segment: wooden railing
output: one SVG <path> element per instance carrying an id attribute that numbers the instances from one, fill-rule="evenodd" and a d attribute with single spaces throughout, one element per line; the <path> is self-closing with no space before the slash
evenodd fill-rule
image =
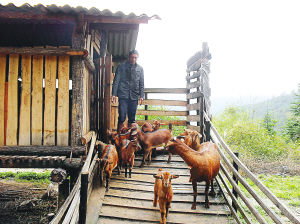
<path id="1" fill-rule="evenodd" d="M 96 137 L 96 133 L 93 131 L 91 131 L 84 136 L 83 135 L 82 142 L 87 145 L 91 141 L 87 157 L 76 182 L 70 194 L 64 203 L 60 208 L 55 217 L 51 220 L 50 224 L 57 224 L 61 223 L 66 224 L 85 223 L 86 218 L 87 202 L 92 190 L 92 186 L 93 180 L 97 166 L 96 165 L 96 161 L 99 155 L 95 151 Z"/>
<path id="2" fill-rule="evenodd" d="M 226 190 L 231 199 L 232 205 L 226 195 L 225 197 L 233 216 L 238 223 L 243 223 L 236 211 L 239 211 L 245 222 L 249 224 L 254 222 L 248 217 L 247 213 L 238 199 L 239 196 L 243 202 L 249 210 L 252 216 L 254 216 L 257 221 L 258 222 L 263 224 L 267 222 L 260 212 L 257 210 L 257 206 L 266 212 L 266 216 L 270 217 L 275 223 L 280 224 L 286 223 L 278 216 L 274 210 L 270 208 L 270 204 L 275 205 L 279 209 L 281 213 L 289 219 L 292 223 L 299 224 L 300 222 L 298 218 L 294 214 L 262 183 L 255 176 L 238 158 L 230 149 L 219 134 L 207 115 L 208 114 L 204 114 L 205 120 L 210 123 L 211 127 L 211 135 L 212 139 L 217 145 L 220 155 L 222 159 L 221 167 L 221 171 L 218 176 L 219 178 L 218 183 L 221 184 L 220 181 Z M 262 196 L 257 193 L 248 183 L 245 179 L 245 177 L 250 179 L 270 201 L 270 203 L 266 203 Z M 236 181 L 232 178 L 231 174 L 242 184 L 247 192 L 248 192 L 258 204 L 256 207 L 253 203 L 245 194 L 238 185 Z M 234 161 L 237 164 L 239 168 L 244 174 L 243 176 L 238 172 L 236 168 L 231 164 L 230 159 Z M 233 190 L 237 193 L 238 197 L 234 195 L 228 185 L 228 181 L 233 188 Z"/>

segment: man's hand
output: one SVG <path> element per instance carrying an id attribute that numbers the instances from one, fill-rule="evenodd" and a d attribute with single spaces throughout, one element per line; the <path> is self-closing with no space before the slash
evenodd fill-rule
<path id="1" fill-rule="evenodd" d="M 112 103 L 114 103 L 115 104 L 117 100 L 116 101 L 117 97 L 116 96 L 112 96 L 112 101 L 111 99 Z"/>
<path id="2" fill-rule="evenodd" d="M 143 102 L 143 98 L 139 98 L 139 104 L 140 106 Z"/>

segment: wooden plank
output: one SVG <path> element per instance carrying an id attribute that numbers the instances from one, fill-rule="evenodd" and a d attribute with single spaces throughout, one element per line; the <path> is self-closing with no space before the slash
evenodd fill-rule
<path id="1" fill-rule="evenodd" d="M 200 87 L 200 80 L 197 80 L 197 81 L 189 83 L 187 83 L 187 89 L 191 89 Z"/>
<path id="2" fill-rule="evenodd" d="M 204 95 L 202 94 L 204 93 L 198 92 L 192 92 L 194 93 L 189 93 L 187 94 L 187 98 L 188 100 L 191 99 L 197 98 Z"/>
<path id="3" fill-rule="evenodd" d="M 227 210 L 221 210 L 223 206 L 224 205 L 218 206 L 217 207 L 215 202 L 211 204 L 215 204 L 210 207 L 209 211 L 206 207 L 205 209 L 203 205 L 198 206 L 196 210 L 191 210 L 191 203 L 192 201 L 188 202 L 174 203 L 171 203 L 171 209 L 172 213 L 180 213 L 199 214 L 203 214 L 224 215 L 228 215 L 231 213 Z M 153 207 L 153 202 L 151 201 L 147 201 L 139 200 L 139 198 L 135 199 L 131 199 L 112 197 L 105 197 L 104 200 L 103 205 L 105 206 L 122 207 L 130 206 L 132 208 L 147 210 L 158 210 L 158 207 Z"/>
<path id="4" fill-rule="evenodd" d="M 199 110 L 200 108 L 200 103 L 196 103 L 194 104 L 189 104 L 187 105 L 187 109 L 188 111 L 195 110 Z"/>
<path id="5" fill-rule="evenodd" d="M 22 55 L 22 87 L 21 100 L 20 113 L 19 134 L 19 145 L 30 145 L 31 143 L 31 56 L 29 55 Z"/>
<path id="6" fill-rule="evenodd" d="M 188 115 L 187 117 L 187 121 L 190 122 L 194 122 L 198 121 L 199 123 L 200 119 L 200 116 L 198 115 Z"/>
<path id="7" fill-rule="evenodd" d="M 116 218 L 135 220 L 143 222 L 153 221 L 160 222 L 160 214 L 159 209 L 152 209 L 150 210 L 131 208 L 128 206 L 124 207 L 116 206 L 107 206 L 103 205 L 101 211 L 100 218 L 108 216 L 111 217 L 118 217 Z M 187 223 L 187 219 L 189 224 L 190 223 L 228 223 L 227 217 L 225 216 L 214 214 L 205 215 L 197 214 L 187 214 L 183 212 L 177 213 L 172 211 L 172 207 L 167 219 L 168 223 Z"/>
<path id="8" fill-rule="evenodd" d="M 199 70 L 198 72 L 197 72 L 192 75 L 186 77 L 187 82 L 188 81 L 192 79 L 199 78 L 201 73 L 200 72 Z"/>
<path id="9" fill-rule="evenodd" d="M 143 101 L 143 105 L 155 105 L 172 106 L 185 106 L 187 105 L 187 101 L 173 100 L 166 100 L 150 99 L 146 99 Z"/>
<path id="10" fill-rule="evenodd" d="M 161 120 L 159 121 L 163 124 L 167 124 L 171 123 L 172 125 L 179 126 L 186 126 L 187 124 L 188 123 L 184 120 Z M 136 123 L 141 126 L 142 125 L 146 122 L 148 122 L 152 124 L 155 121 L 153 120 L 146 120 L 148 121 L 142 120 L 136 120 Z"/>
<path id="11" fill-rule="evenodd" d="M 104 106 L 105 112 L 104 110 L 105 127 L 103 128 L 107 129 L 111 129 L 111 87 L 112 77 L 111 73 L 112 65 L 112 55 L 107 55 L 105 58 L 105 81 L 104 100 Z"/>
<path id="12" fill-rule="evenodd" d="M 7 145 L 17 145 L 17 139 L 18 117 L 18 75 L 19 59 L 19 55 L 10 55 L 9 60 L 9 68 L 8 89 L 8 106 L 7 123 L 6 144 Z"/>
<path id="13" fill-rule="evenodd" d="M 31 109 L 32 117 L 31 125 L 32 127 L 32 144 L 35 145 L 42 145 L 42 140 L 43 110 L 43 56 L 33 56 L 32 75 L 32 111 Z"/>
<path id="14" fill-rule="evenodd" d="M 68 56 L 60 56 L 58 60 L 58 93 L 57 114 L 57 145 L 68 146 L 69 130 L 69 79 L 70 69 L 69 71 L 70 63 L 70 57 Z"/>
<path id="15" fill-rule="evenodd" d="M 187 129 L 195 130 L 196 131 L 200 132 L 200 127 L 198 126 L 191 125 L 187 125 Z"/>
<path id="16" fill-rule="evenodd" d="M 187 116 L 187 112 L 185 111 L 153 111 L 155 110 L 151 111 L 147 110 L 148 111 L 144 110 L 137 110 L 137 115 L 149 115 L 166 116 Z"/>
<path id="17" fill-rule="evenodd" d="M 56 97 L 56 79 L 57 57 L 55 56 L 45 56 L 45 98 L 44 119 L 44 145 L 55 145 L 55 117 Z"/>
<path id="18" fill-rule="evenodd" d="M 185 94 L 187 93 L 187 89 L 185 88 L 145 88 L 144 91 L 146 93 L 168 93 Z"/>
<path id="19" fill-rule="evenodd" d="M 5 134 L 4 125 L 4 114 L 5 106 L 4 108 L 5 94 L 5 87 L 6 69 L 6 55 L 0 55 L 0 146 L 3 146 L 4 144 L 4 138 Z"/>
<path id="20" fill-rule="evenodd" d="M 0 47 L 0 54 L 13 54 L 32 55 L 44 55 L 51 56 L 49 55 L 56 56 L 83 56 L 87 55 L 87 50 L 83 49 L 76 49 L 56 48 L 41 48 L 21 47 L 16 47 L 18 48 L 10 47 Z"/>

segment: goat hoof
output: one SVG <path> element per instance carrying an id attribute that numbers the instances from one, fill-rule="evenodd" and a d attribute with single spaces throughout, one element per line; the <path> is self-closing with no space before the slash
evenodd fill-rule
<path id="1" fill-rule="evenodd" d="M 193 204 L 191 208 L 192 210 L 196 210 L 196 204 Z"/>

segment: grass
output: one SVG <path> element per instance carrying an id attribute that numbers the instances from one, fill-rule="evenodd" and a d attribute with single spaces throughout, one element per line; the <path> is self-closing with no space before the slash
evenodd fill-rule
<path id="1" fill-rule="evenodd" d="M 26 172 L 28 171 L 22 172 L 14 172 L 8 171 L 10 172 L 1 172 L 0 175 L 0 179 L 13 179 L 18 182 L 30 182 L 43 184 L 45 183 L 49 184 L 50 182 L 50 171 L 46 171 L 41 173 L 33 172 Z"/>

